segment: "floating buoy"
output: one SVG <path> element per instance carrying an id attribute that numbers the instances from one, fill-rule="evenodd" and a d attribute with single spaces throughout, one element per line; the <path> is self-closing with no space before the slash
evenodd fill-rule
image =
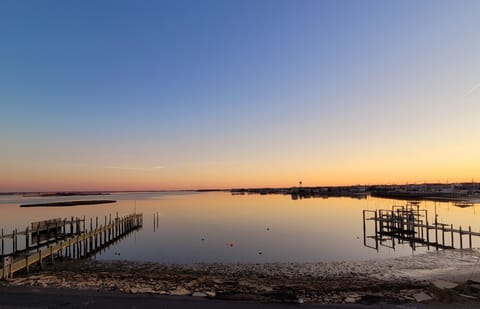
<path id="1" fill-rule="evenodd" d="M 234 246 L 234 243 L 229 243 L 229 246 L 232 247 Z"/>
<path id="2" fill-rule="evenodd" d="M 263 254 L 262 251 L 259 251 L 258 254 L 261 255 Z"/>

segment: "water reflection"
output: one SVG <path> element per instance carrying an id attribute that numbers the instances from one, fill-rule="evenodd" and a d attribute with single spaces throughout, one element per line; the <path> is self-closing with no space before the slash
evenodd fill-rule
<path id="1" fill-rule="evenodd" d="M 52 208 L 19 208 L 20 203 L 38 202 L 39 197 L 0 197 L 0 225 L 6 230 L 25 227 L 31 222 L 60 217 L 99 217 L 118 212 L 120 216 L 135 212 L 144 214 L 145 221 L 142 229 L 104 252 L 98 259 L 122 259 L 179 263 L 202 262 L 284 262 L 293 261 L 304 262 L 374 259 L 412 255 L 412 248 L 407 244 L 396 244 L 395 249 L 383 247 L 379 251 L 364 247 L 362 210 L 390 209 L 397 201 L 377 198 L 355 199 L 345 197 L 315 198 L 292 200 L 290 195 L 259 195 L 243 194 L 233 195 L 221 192 L 204 193 L 184 192 L 170 193 L 166 192 L 140 193 L 116 193 L 108 197 L 117 200 L 117 204 Z M 455 225 L 472 226 L 472 230 L 479 230 L 474 207 L 460 208 L 448 203 L 422 202 L 420 206 L 428 210 L 430 214 L 437 213 L 439 222 L 447 222 Z M 68 200 L 68 197 L 55 198 L 43 197 L 42 202 Z M 414 253 L 428 250 L 417 246 Z"/>

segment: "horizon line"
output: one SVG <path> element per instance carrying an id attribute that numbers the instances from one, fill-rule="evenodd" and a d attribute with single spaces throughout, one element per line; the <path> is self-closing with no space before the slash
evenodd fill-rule
<path id="1" fill-rule="evenodd" d="M 419 185 L 424 185 L 428 184 L 432 185 L 465 184 L 470 183 L 468 184 L 480 183 L 473 180 L 471 181 L 447 182 L 417 182 L 398 184 L 400 183 L 387 183 L 365 184 L 337 185 L 321 185 L 305 186 L 301 185 L 297 186 L 261 186 L 249 187 L 243 186 L 239 187 L 219 188 L 210 187 L 212 188 L 170 189 L 129 189 L 99 190 L 95 189 L 89 190 L 51 190 L 9 191 L 0 191 L 0 194 L 14 194 L 19 193 L 23 194 L 32 193 L 111 193 L 144 192 L 182 192 L 215 191 L 227 191 L 245 189 L 277 189 L 298 188 L 296 187 L 305 188 L 339 187 L 371 186 L 396 186 Z"/>

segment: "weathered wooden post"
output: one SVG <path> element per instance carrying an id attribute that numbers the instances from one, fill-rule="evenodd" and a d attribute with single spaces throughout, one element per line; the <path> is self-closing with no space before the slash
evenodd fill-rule
<path id="1" fill-rule="evenodd" d="M 460 249 L 463 249 L 463 240 L 462 233 L 463 235 L 462 231 L 462 227 L 460 225 L 459 229 L 460 239 Z"/>
<path id="2" fill-rule="evenodd" d="M 88 250 L 87 246 L 88 244 L 87 231 L 85 229 L 85 220 L 84 222 L 83 239 L 83 252 L 85 257 L 87 254 L 87 250 Z"/>
<path id="3" fill-rule="evenodd" d="M 379 230 L 381 234 L 383 231 L 383 222 L 382 217 L 383 219 L 383 214 L 382 210 L 379 210 Z"/>
<path id="4" fill-rule="evenodd" d="M 445 224 L 442 224 L 442 244 L 445 249 Z"/>
<path id="5" fill-rule="evenodd" d="M 426 216 L 426 232 L 427 244 L 427 248 L 429 251 L 430 243 L 429 236 L 430 228 L 427 214 Z"/>
<path id="6" fill-rule="evenodd" d="M 38 252 L 39 265 L 40 269 L 43 269 L 43 267 L 42 254 L 41 250 L 39 251 Z"/>
<path id="7" fill-rule="evenodd" d="M 116 226 L 115 233 L 115 237 L 118 237 L 119 233 L 119 221 L 118 210 L 116 213 Z"/>
<path id="8" fill-rule="evenodd" d="M 28 275 L 29 269 L 28 259 L 29 253 L 29 227 L 27 227 L 25 231 L 25 251 L 26 267 L 26 271 Z"/>
<path id="9" fill-rule="evenodd" d="M 76 251 L 74 239 L 72 238 L 70 238 L 71 255 L 71 259 L 75 259 L 76 255 Z"/>
<path id="10" fill-rule="evenodd" d="M 93 229 L 93 219 L 94 218 L 90 217 L 90 236 L 89 238 L 90 252 L 94 251 L 93 250 L 93 233 L 92 235 Z"/>
<path id="11" fill-rule="evenodd" d="M 58 222 L 59 221 L 55 220 L 55 228 L 54 232 L 55 236 L 55 242 L 59 241 L 58 240 Z"/>
<path id="12" fill-rule="evenodd" d="M 424 239 L 424 231 L 423 220 L 420 220 L 419 223 L 420 224 L 419 228 L 421 235 L 421 239 Z"/>
<path id="13" fill-rule="evenodd" d="M 26 251 L 25 256 L 26 272 L 28 275 L 29 271 L 29 255 L 28 251 Z"/>
<path id="14" fill-rule="evenodd" d="M 37 225 L 36 233 L 37 239 L 36 247 L 37 245 L 37 251 L 40 250 L 40 234 L 39 225 Z"/>
<path id="15" fill-rule="evenodd" d="M 472 237 L 471 226 L 469 226 L 469 248 L 472 249 Z"/>
<path id="16" fill-rule="evenodd" d="M 73 245 L 75 249 L 75 255 L 74 257 L 75 259 L 79 257 L 80 256 L 79 247 L 79 237 L 77 234 L 74 239 L 74 243 Z"/>
<path id="17" fill-rule="evenodd" d="M 98 240 L 98 216 L 96 216 L 96 219 L 95 232 L 96 230 L 95 235 L 95 248 L 97 249 L 99 247 Z"/>
<path id="18" fill-rule="evenodd" d="M 455 247 L 454 246 L 454 234 L 453 229 L 453 225 L 452 223 L 450 228 L 451 234 L 451 246 L 454 250 Z"/>
<path id="19" fill-rule="evenodd" d="M 377 210 L 375 210 L 374 220 L 375 222 L 375 236 L 376 250 L 378 251 L 379 246 L 378 243 L 378 221 L 377 221 L 378 219 Z"/>
<path id="20" fill-rule="evenodd" d="M 105 215 L 104 225 L 103 238 L 103 242 L 106 243 L 108 242 L 107 237 L 107 216 Z"/>
<path id="21" fill-rule="evenodd" d="M 4 256 L 4 231 L 2 227 L 1 232 L 1 255 L 3 259 Z"/>
<path id="22" fill-rule="evenodd" d="M 10 257 L 8 256 L 3 256 L 3 253 L 2 255 L 2 279 L 7 279 L 8 273 L 8 266 L 10 259 Z"/>
<path id="23" fill-rule="evenodd" d="M 2 279 L 5 279 L 12 278 L 12 269 L 13 257 L 11 256 L 4 256 L 2 259 Z"/>
<path id="24" fill-rule="evenodd" d="M 8 269 L 8 276 L 9 278 L 13 278 L 13 276 L 12 265 L 14 261 L 13 262 L 13 257 L 11 257 L 9 258 Z"/>

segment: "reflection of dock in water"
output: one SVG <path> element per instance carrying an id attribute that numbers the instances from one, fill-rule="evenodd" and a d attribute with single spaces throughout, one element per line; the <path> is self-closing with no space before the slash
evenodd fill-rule
<path id="1" fill-rule="evenodd" d="M 454 228 L 453 224 L 447 224 L 438 222 L 436 215 L 432 224 L 428 220 L 428 211 L 425 209 L 419 209 L 419 202 L 412 202 L 404 206 L 392 206 L 391 210 L 379 209 L 381 210 L 363 210 L 363 225 L 364 245 L 378 251 L 381 246 L 394 249 L 398 245 L 408 244 L 414 250 L 418 247 L 423 247 L 439 249 L 472 248 L 472 236 L 480 236 L 480 232 L 472 232 L 471 226 L 466 229 L 462 229 L 462 227 Z"/>
<path id="2" fill-rule="evenodd" d="M 5 235 L 2 228 L 0 237 L 1 241 L 1 253 L 2 263 L 0 267 L 0 279 L 11 278 L 15 272 L 23 270 L 28 272 L 30 267 L 37 264 L 41 269 L 45 262 L 54 263 L 56 257 L 64 257 L 72 259 L 86 258 L 95 255 L 123 238 L 132 232 L 141 228 L 143 224 L 143 214 L 133 214 L 122 217 L 115 216 L 115 218 L 109 217 L 108 222 L 106 215 L 104 223 L 99 225 L 98 216 L 93 225 L 93 218 L 90 218 L 90 230 L 86 228 L 85 219 L 73 218 L 66 220 L 56 219 L 33 223 L 30 228 L 20 232 L 14 230 L 11 234 Z"/>

